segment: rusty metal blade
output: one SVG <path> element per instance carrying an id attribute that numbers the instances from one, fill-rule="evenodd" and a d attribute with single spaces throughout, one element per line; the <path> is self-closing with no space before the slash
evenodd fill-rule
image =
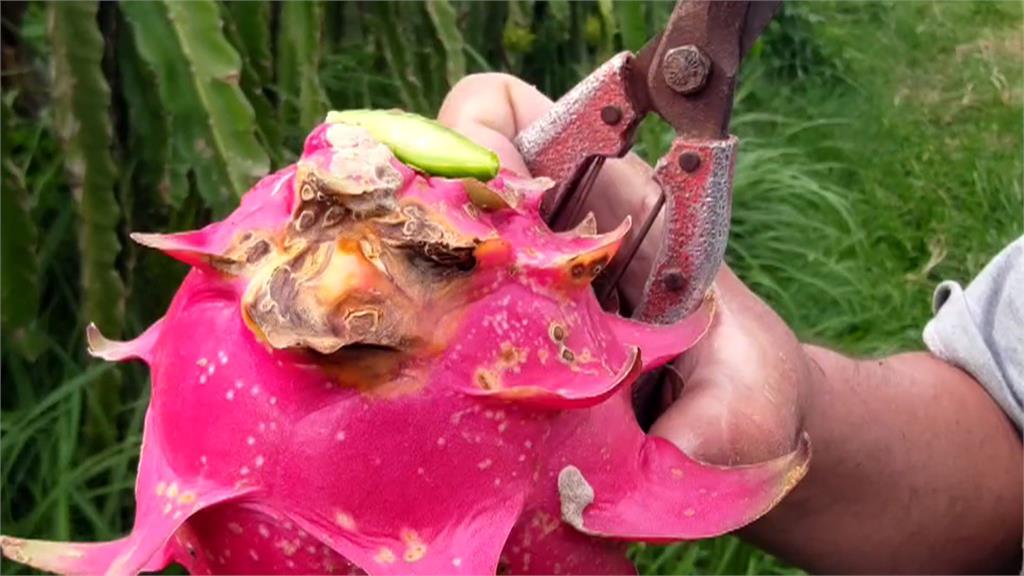
<path id="1" fill-rule="evenodd" d="M 781 7 L 782 0 L 759 0 L 753 2 L 749 5 L 741 43 L 741 57 L 745 56 Z"/>

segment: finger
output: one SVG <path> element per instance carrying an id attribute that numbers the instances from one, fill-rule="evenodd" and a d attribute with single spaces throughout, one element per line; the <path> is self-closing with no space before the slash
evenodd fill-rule
<path id="1" fill-rule="evenodd" d="M 498 154 L 503 166 L 522 174 L 529 174 L 528 168 L 512 142 L 515 135 L 540 118 L 553 105 L 552 101 L 528 83 L 508 74 L 488 73 L 468 76 L 455 85 L 443 103 L 438 117 L 439 121 Z M 652 179 L 653 171 L 648 164 L 631 152 L 625 158 L 608 160 L 598 177 L 580 216 L 589 211 L 594 213 L 600 230 L 605 231 L 615 228 L 628 214 L 640 226 L 658 199 L 661 190 Z M 659 217 L 624 274 L 620 282 L 627 305 L 635 306 L 639 299 L 658 248 L 662 225 Z"/>
<path id="2" fill-rule="evenodd" d="M 649 433 L 669 440 L 690 456 L 705 462 L 723 465 L 751 464 L 766 461 L 790 452 L 795 442 L 794 431 L 799 429 L 796 413 L 781 405 L 781 400 L 766 403 L 760 388 L 753 383 L 731 382 L 727 384 L 721 381 L 721 375 L 700 369 L 685 384 L 680 397 L 657 419 Z"/>
<path id="3" fill-rule="evenodd" d="M 514 76 L 496 73 L 469 75 L 457 83 L 446 97 L 439 112 L 438 119 L 441 123 L 461 133 L 475 142 L 492 150 L 498 155 L 504 167 L 524 175 L 530 174 L 526 165 L 512 141 L 516 134 L 542 116 L 552 106 L 552 101 L 532 86 Z"/>
<path id="4" fill-rule="evenodd" d="M 720 464 L 756 463 L 782 455 L 792 450 L 800 427 L 800 389 L 796 383 L 806 378 L 806 366 L 801 360 L 798 343 L 792 333 L 775 313 L 744 285 L 727 266 L 723 266 L 715 281 L 716 315 L 710 330 L 698 344 L 686 352 L 674 365 L 685 384 L 681 392 L 651 428 L 651 433 L 664 437 L 697 459 Z"/>

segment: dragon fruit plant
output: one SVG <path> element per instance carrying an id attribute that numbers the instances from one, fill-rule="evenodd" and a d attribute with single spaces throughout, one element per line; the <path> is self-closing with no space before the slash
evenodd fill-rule
<path id="1" fill-rule="evenodd" d="M 193 573 L 587 573 L 634 572 L 624 554 L 627 540 L 662 542 L 716 536 L 754 520 L 779 501 L 804 473 L 810 452 L 805 441 L 790 455 L 749 467 L 716 467 L 693 460 L 666 440 L 644 435 L 631 411 L 630 388 L 640 375 L 672 359 L 700 339 L 713 318 L 713 299 L 677 325 L 646 325 L 602 311 L 589 284 L 614 255 L 630 224 L 599 235 L 591 217 L 569 232 L 553 233 L 538 214 L 542 194 L 553 182 L 500 170 L 495 155 L 429 120 L 401 112 L 351 111 L 332 114 L 308 136 L 300 161 L 261 180 L 227 219 L 193 232 L 132 237 L 192 266 L 165 316 L 132 342 L 109 341 L 90 325 L 88 336 L 91 354 L 110 361 L 141 359 L 151 368 L 153 390 L 144 428 L 133 531 L 123 539 L 100 543 L 63 543 L 3 537 L 4 555 L 43 570 L 76 574 L 153 572 L 177 561 Z"/>

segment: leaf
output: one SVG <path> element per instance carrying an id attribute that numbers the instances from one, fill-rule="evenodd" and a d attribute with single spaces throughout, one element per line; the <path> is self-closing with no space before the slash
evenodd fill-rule
<path id="1" fill-rule="evenodd" d="M 536 38 L 536 34 L 532 31 L 534 5 L 534 0 L 511 0 L 507 5 L 508 11 L 503 32 L 502 42 L 508 67 L 514 72 L 518 72 L 521 68 L 524 56 L 533 49 Z"/>
<path id="2" fill-rule="evenodd" d="M 449 86 L 453 86 L 466 74 L 465 47 L 465 42 L 458 28 L 456 12 L 448 0 L 435 0 L 424 4 L 433 24 L 438 38 L 444 47 L 445 51 L 446 75 Z"/>
<path id="3" fill-rule="evenodd" d="M 602 60 L 607 59 L 614 55 L 615 51 L 614 41 L 618 26 L 613 5 L 612 0 L 599 0 L 598 3 L 602 32 L 598 57 Z"/>
<path id="4" fill-rule="evenodd" d="M 243 2 L 227 2 L 222 5 L 226 8 L 231 17 L 237 36 L 238 42 L 234 44 L 238 49 L 246 65 L 252 69 L 258 81 L 262 85 L 270 84 L 273 80 L 273 60 L 271 50 L 272 43 L 270 32 L 270 4 L 262 0 L 254 0 Z"/>
<path id="5" fill-rule="evenodd" d="M 239 56 L 224 36 L 216 4 L 211 0 L 197 0 L 192 2 L 127 2 L 119 5 L 132 27 L 139 52 L 156 73 L 161 101 L 171 116 L 171 178 L 173 187 L 183 186 L 189 170 L 194 170 L 199 191 L 206 202 L 219 214 L 226 213 L 268 168 L 267 156 L 257 139 L 254 111 L 239 87 L 241 67 Z"/>
<path id="6" fill-rule="evenodd" d="M 380 47 L 398 89 L 399 95 L 407 111 L 427 114 L 429 110 L 423 92 L 422 85 L 414 68 L 410 63 L 413 58 L 412 50 L 408 46 L 406 39 L 411 36 L 404 34 L 402 19 L 395 17 L 395 6 L 390 3 L 376 3 L 377 10 L 371 27 L 379 32 Z"/>
<path id="7" fill-rule="evenodd" d="M 238 51 L 242 61 L 241 89 L 254 108 L 259 136 L 264 148 L 271 157 L 271 164 L 276 167 L 283 165 L 281 127 L 277 112 L 268 95 L 268 91 L 273 90 L 273 70 L 272 65 L 269 3 L 261 1 L 229 2 L 220 4 L 225 14 L 225 30 L 229 40 Z"/>
<path id="8" fill-rule="evenodd" d="M 8 344 L 14 343 L 22 355 L 31 359 L 40 351 L 30 345 L 36 340 L 34 326 L 39 306 L 39 274 L 37 252 L 38 231 L 29 210 L 29 193 L 25 185 L 24 176 L 12 158 L 11 117 L 14 111 L 5 105 L 0 121 L 3 127 L 2 209 L 0 215 L 0 293 L 4 305 L 0 309 L 0 317 Z"/>
<path id="9" fill-rule="evenodd" d="M 561 26 L 568 28 L 570 25 L 571 14 L 568 0 L 549 0 L 548 5 L 548 10 L 551 18 L 552 18 Z"/>
<path id="10" fill-rule="evenodd" d="M 650 35 L 647 24 L 647 3 L 632 1 L 617 1 L 614 5 L 619 24 L 619 30 L 622 40 L 622 47 L 627 50 L 636 51 L 642 47 Z"/>
<path id="11" fill-rule="evenodd" d="M 65 152 L 66 177 L 78 208 L 80 268 L 84 315 L 115 336 L 122 330 L 124 306 L 124 287 L 116 265 L 121 246 L 116 232 L 121 215 L 115 194 L 117 175 L 111 152 L 113 136 L 109 114 L 111 99 L 110 90 L 102 71 L 104 41 L 97 24 L 98 2 L 53 3 L 49 7 L 49 38 L 52 49 L 54 118 L 54 126 Z M 114 373 L 87 391 L 88 412 L 86 433 L 94 446 L 112 442 L 116 433 L 113 420 L 119 406 L 120 378 Z"/>
<path id="12" fill-rule="evenodd" d="M 119 29 L 117 57 L 121 78 L 121 88 L 128 119 L 128 155 L 136 161 L 133 181 L 134 195 L 144 203 L 159 199 L 172 206 L 179 207 L 187 189 L 172 189 L 169 182 L 168 167 L 169 149 L 168 145 L 169 135 L 168 117 L 153 94 L 157 91 L 157 79 L 139 55 L 133 36 L 127 28 Z"/>
<path id="13" fill-rule="evenodd" d="M 319 2 L 286 2 L 281 5 L 277 44 L 277 81 L 281 96 L 281 119 L 288 125 L 296 126 L 302 136 L 323 120 L 327 109 L 326 98 L 319 81 L 319 69 L 322 11 Z"/>

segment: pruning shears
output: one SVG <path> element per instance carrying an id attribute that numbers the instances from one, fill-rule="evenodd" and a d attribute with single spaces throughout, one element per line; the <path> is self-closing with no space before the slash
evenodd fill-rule
<path id="1" fill-rule="evenodd" d="M 636 53 L 622 52 L 608 60 L 557 101 L 549 112 L 517 136 L 516 143 L 533 175 L 551 177 L 556 183 L 542 203 L 542 215 L 556 231 L 569 228 L 582 217 L 581 209 L 606 158 L 623 157 L 633 146 L 637 128 L 647 114 L 654 112 L 676 129 L 676 136 L 667 154 L 656 163 L 654 179 L 662 191 L 656 204 L 626 240 L 617 257 L 594 284 L 603 303 L 615 298 L 618 282 L 660 213 L 664 211 L 664 232 L 641 299 L 633 312 L 635 318 L 654 323 L 674 323 L 700 306 L 723 260 L 729 228 L 733 175 L 738 139 L 728 133 L 734 88 L 741 60 L 773 17 L 781 1 L 678 0 L 665 28 Z"/>

